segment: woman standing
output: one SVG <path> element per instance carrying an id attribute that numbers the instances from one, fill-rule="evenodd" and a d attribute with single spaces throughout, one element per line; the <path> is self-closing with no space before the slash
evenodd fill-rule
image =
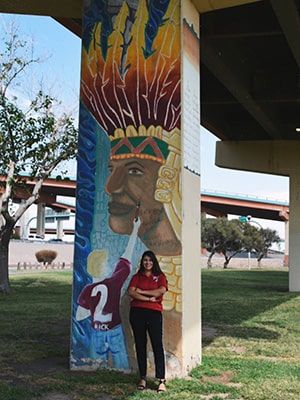
<path id="1" fill-rule="evenodd" d="M 162 392 L 166 391 L 165 368 L 165 362 L 162 338 L 163 329 L 162 328 L 162 298 L 167 289 L 167 280 L 159 265 L 158 261 L 155 255 L 152 251 L 147 250 L 143 253 L 138 271 L 132 278 L 129 285 L 128 292 L 131 297 L 130 322 L 133 332 L 135 343 L 140 379 L 137 389 L 143 391 L 146 387 L 147 361 L 147 332 L 149 335 L 154 355 L 155 369 L 155 377 L 159 379 L 158 392 Z"/>

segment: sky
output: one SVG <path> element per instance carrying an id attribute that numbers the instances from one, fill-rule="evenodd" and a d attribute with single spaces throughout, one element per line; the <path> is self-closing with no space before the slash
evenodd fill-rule
<path id="1" fill-rule="evenodd" d="M 79 38 L 50 17 L 12 15 L 6 14 L 0 14 L 0 32 L 7 27 L 8 20 L 13 19 L 19 28 L 19 36 L 33 37 L 35 52 L 46 61 L 38 65 L 43 74 L 45 81 L 55 85 L 53 89 L 55 95 L 59 94 L 61 99 L 67 108 L 78 111 L 79 97 L 81 42 Z M 214 165 L 215 151 L 215 144 L 218 139 L 201 126 L 201 190 L 240 195 L 262 199 L 277 200 L 288 202 L 289 182 L 288 178 L 284 177 L 224 169 Z M 284 223 L 264 220 L 257 220 L 262 226 L 277 230 L 282 238 L 284 235 Z M 73 165 L 70 170 L 70 176 L 75 176 L 77 167 Z"/>

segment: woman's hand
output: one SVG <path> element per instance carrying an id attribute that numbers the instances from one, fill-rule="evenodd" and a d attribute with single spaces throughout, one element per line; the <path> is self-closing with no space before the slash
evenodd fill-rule
<path id="1" fill-rule="evenodd" d="M 145 293 L 146 292 L 148 291 L 145 291 L 139 288 L 136 288 L 136 293 L 141 294 L 139 295 L 147 296 L 147 300 L 146 301 L 154 303 L 159 301 L 158 300 L 155 296 L 150 296 L 149 298 L 149 294 Z"/>
<path id="2" fill-rule="evenodd" d="M 158 302 L 158 300 L 153 296 L 149 298 L 149 302 L 155 303 L 153 302 Z"/>

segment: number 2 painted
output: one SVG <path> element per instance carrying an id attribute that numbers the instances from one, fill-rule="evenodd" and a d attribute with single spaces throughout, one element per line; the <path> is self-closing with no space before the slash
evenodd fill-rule
<path id="1" fill-rule="evenodd" d="M 112 319 L 112 313 L 104 314 L 103 315 L 103 310 L 107 302 L 108 294 L 108 290 L 106 285 L 102 284 L 99 284 L 93 288 L 91 296 L 92 294 L 93 298 L 95 296 L 100 292 L 100 298 L 95 310 L 94 316 L 94 320 L 96 321 L 105 322 L 110 322 Z"/>

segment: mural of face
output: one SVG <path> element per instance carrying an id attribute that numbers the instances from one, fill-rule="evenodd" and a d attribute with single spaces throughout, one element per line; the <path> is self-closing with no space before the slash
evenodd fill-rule
<path id="1" fill-rule="evenodd" d="M 107 180 L 105 190 L 110 197 L 108 205 L 110 227 L 115 233 L 124 234 L 130 234 L 132 230 L 132 222 L 135 216 L 137 204 L 140 203 L 139 214 L 141 225 L 139 231 L 139 236 L 149 233 L 159 222 L 162 213 L 164 213 L 162 203 L 155 200 L 154 195 L 156 187 L 156 181 L 161 164 L 153 160 L 134 158 L 129 158 L 110 161 L 109 166 L 110 174 Z"/>

